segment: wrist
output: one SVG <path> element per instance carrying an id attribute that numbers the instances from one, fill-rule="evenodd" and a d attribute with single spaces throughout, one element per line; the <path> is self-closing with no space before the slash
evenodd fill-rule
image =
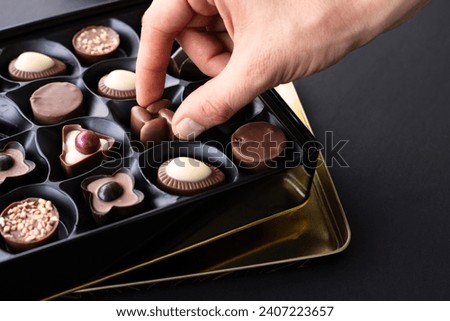
<path id="1" fill-rule="evenodd" d="M 353 2 L 354 15 L 359 23 L 359 32 L 357 47 L 364 45 L 379 35 L 396 27 L 403 23 L 413 16 L 422 8 L 430 2 L 430 0 L 358 0 Z"/>

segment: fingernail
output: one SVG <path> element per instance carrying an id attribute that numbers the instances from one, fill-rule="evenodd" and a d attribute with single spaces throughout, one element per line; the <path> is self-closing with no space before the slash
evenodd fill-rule
<path id="1" fill-rule="evenodd" d="M 182 120 L 176 126 L 176 131 L 175 135 L 179 138 L 182 139 L 192 140 L 194 139 L 202 133 L 206 128 L 189 118 L 186 118 Z"/>

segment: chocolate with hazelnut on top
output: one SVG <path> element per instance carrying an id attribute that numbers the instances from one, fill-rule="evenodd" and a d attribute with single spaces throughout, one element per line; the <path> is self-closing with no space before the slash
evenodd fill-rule
<path id="1" fill-rule="evenodd" d="M 99 165 L 106 156 L 114 144 L 115 138 L 84 128 L 77 124 L 71 124 L 69 125 L 65 125 L 62 129 L 62 138 L 63 142 L 62 147 L 62 152 L 60 155 L 60 162 L 63 169 L 68 176 L 72 176 L 77 175 Z"/>
<path id="2" fill-rule="evenodd" d="M 88 200 L 93 217 L 97 224 L 101 225 L 109 221 L 123 217 L 130 216 L 135 208 L 141 204 L 144 199 L 144 193 L 135 189 L 135 180 L 130 170 L 123 168 L 112 175 L 98 175 L 89 177 L 83 180 L 81 184 L 85 196 Z"/>
<path id="3" fill-rule="evenodd" d="M 22 145 L 16 141 L 12 141 L 7 144 L 3 149 L 0 149 L 0 184 L 2 184 L 7 178 L 12 177 L 16 177 L 27 174 L 35 168 L 35 163 L 29 160 L 25 160 L 25 151 Z"/>
<path id="4" fill-rule="evenodd" d="M 11 204 L 2 211 L 0 218 L 0 232 L 9 248 L 14 251 L 18 252 L 30 249 L 48 242 L 51 237 L 55 234 L 59 223 L 59 214 L 57 209 L 50 200 L 33 197 L 17 202 Z"/>

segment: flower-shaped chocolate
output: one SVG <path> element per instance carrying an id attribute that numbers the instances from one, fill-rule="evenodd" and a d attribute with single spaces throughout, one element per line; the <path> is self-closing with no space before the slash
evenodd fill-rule
<path id="1" fill-rule="evenodd" d="M 174 113 L 169 107 L 171 103 L 170 100 L 163 99 L 152 104 L 145 108 L 138 106 L 131 107 L 131 130 L 133 135 L 138 138 L 143 143 L 153 142 L 151 143 L 158 144 L 163 141 L 168 140 L 174 140 L 174 135 L 171 128 L 172 120 Z"/>
<path id="2" fill-rule="evenodd" d="M 112 175 L 97 175 L 89 177 L 83 180 L 81 184 L 85 196 L 89 203 L 94 220 L 100 225 L 108 221 L 132 214 L 134 208 L 141 204 L 145 196 L 141 191 L 134 189 L 135 183 L 134 177 L 128 169 L 123 168 L 119 170 Z"/>
<path id="3" fill-rule="evenodd" d="M 15 177 L 27 174 L 35 168 L 35 163 L 29 160 L 25 160 L 25 151 L 23 147 L 20 143 L 14 141 L 7 144 L 4 149 L 0 150 L 0 185 L 6 179 L 10 177 Z"/>
<path id="4" fill-rule="evenodd" d="M 114 145 L 115 139 L 112 137 L 105 135 L 83 128 L 77 124 L 70 125 L 65 125 L 62 130 L 62 152 L 60 156 L 61 165 L 65 172 L 69 176 L 74 176 L 82 173 L 99 165 L 109 152 Z"/>

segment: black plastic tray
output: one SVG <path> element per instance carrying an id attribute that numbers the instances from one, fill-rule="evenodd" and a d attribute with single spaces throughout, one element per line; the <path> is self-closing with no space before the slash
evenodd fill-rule
<path id="1" fill-rule="evenodd" d="M 158 255 L 171 235 L 183 232 L 187 224 L 197 225 L 209 221 L 208 215 L 213 215 L 215 206 L 221 206 L 221 200 L 233 199 L 237 202 L 263 181 L 290 168 L 300 166 L 304 168 L 302 182 L 304 198 L 298 199 L 299 204 L 307 199 L 313 176 L 317 154 L 313 137 L 274 90 L 268 91 L 257 98 L 230 122 L 207 131 L 195 142 L 169 142 L 153 147 L 140 143 L 129 132 L 129 109 L 136 104 L 135 100 L 111 100 L 97 95 L 95 87 L 99 78 L 111 70 L 119 68 L 133 70 L 139 42 L 140 17 L 149 4 L 130 4 L 122 8 L 118 5 L 67 15 L 57 23 L 45 21 L 34 23 L 27 28 L 18 28 L 8 34 L 0 33 L 0 39 L 4 39 L 0 48 L 0 151 L 8 142 L 17 141 L 25 147 L 26 157 L 36 164 L 36 169 L 24 176 L 5 180 L 0 186 L 0 211 L 12 202 L 34 196 L 52 200 L 61 212 L 61 222 L 57 239 L 46 245 L 21 253 L 12 253 L 0 240 L 0 272 L 4 275 L 21 276 L 5 278 L 2 282 L 1 297 L 5 299 L 24 298 L 42 298 L 96 278 L 113 266 L 130 257 L 142 247 L 154 243 L 154 256 Z M 130 217 L 99 227 L 94 222 L 80 186 L 84 178 L 99 174 L 111 174 L 124 167 L 133 173 L 137 188 L 145 194 L 144 205 Z M 228 147 L 231 134 L 239 125 L 255 120 L 265 120 L 283 128 L 289 139 L 287 152 L 280 166 L 258 174 L 247 173 L 234 164 Z M 181 197 L 168 194 L 156 188 L 152 167 L 173 155 L 187 154 L 204 160 L 210 154 L 209 162 L 223 170 L 227 178 L 226 184 L 211 191 L 192 197 Z M 116 141 L 110 161 L 76 177 L 67 177 L 62 170 L 58 158 L 61 151 L 61 130 L 64 124 L 76 124 L 114 137 Z M 29 100 L 33 91 L 45 84 L 53 81 L 68 81 L 80 87 L 83 92 L 85 105 L 84 116 L 53 125 L 43 126 L 33 120 Z M 91 65 L 80 62 L 74 54 L 71 44 L 72 37 L 79 29 L 92 24 L 112 26 L 121 35 L 121 47 L 116 57 Z M 68 65 L 69 75 L 28 82 L 19 82 L 8 79 L 7 68 L 8 62 L 22 52 L 29 50 L 38 51 L 62 60 Z M 172 100 L 173 110 L 191 90 L 207 79 L 200 78 L 183 79 L 173 73 L 167 77 L 164 97 Z M 229 222 L 229 229 L 240 227 Z M 247 223 L 259 218 L 249 217 Z M 174 55 L 178 53 L 174 46 Z"/>

